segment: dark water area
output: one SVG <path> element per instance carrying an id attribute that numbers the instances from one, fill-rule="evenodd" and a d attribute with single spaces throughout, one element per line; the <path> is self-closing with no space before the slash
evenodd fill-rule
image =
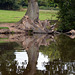
<path id="1" fill-rule="evenodd" d="M 34 34 L 33 36 L 27 36 L 23 34 L 16 34 L 12 35 L 8 34 L 9 35 L 0 34 L 0 75 L 75 75 L 75 39 L 72 38 L 72 36 L 68 37 L 70 36 L 62 35 L 63 34 L 57 35 L 46 35 L 36 34 L 38 35 Z"/>

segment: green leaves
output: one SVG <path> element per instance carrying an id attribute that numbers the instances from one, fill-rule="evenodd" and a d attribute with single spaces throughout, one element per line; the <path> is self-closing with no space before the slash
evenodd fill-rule
<path id="1" fill-rule="evenodd" d="M 61 31 L 65 32 L 71 30 L 71 29 L 75 29 L 75 21 L 74 23 L 75 19 L 75 10 L 74 6 L 75 6 L 73 2 L 75 1 L 73 0 L 62 0 L 64 1 L 60 0 L 60 2 L 58 4 L 60 9 L 59 14 L 59 16 L 58 16 L 61 22 L 60 22 L 58 30 Z M 72 5 L 73 3 L 73 7 Z"/>

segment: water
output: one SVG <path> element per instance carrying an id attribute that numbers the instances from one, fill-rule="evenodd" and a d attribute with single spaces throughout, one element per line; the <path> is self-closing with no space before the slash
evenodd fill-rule
<path id="1" fill-rule="evenodd" d="M 23 34 L 6 35 L 0 34 L 0 75 L 75 75 L 75 39 L 71 38 L 72 36 L 69 37 L 65 35 L 43 35 L 37 34 L 36 36 L 36 34 L 32 36 L 27 36 Z"/>

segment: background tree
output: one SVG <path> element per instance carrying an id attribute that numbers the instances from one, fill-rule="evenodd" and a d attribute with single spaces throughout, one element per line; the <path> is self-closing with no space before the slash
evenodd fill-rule
<path id="1" fill-rule="evenodd" d="M 23 8 L 21 7 L 26 8 L 28 5 L 28 0 L 0 0 L 0 9 L 3 9 L 14 10 L 12 9 L 16 10 L 21 8 L 19 7 Z M 55 3 L 51 0 L 38 0 L 38 2 L 39 8 L 44 9 L 50 9 L 48 8 L 53 7 L 58 4 Z"/>
<path id="2" fill-rule="evenodd" d="M 75 29 L 75 0 L 57 0 L 59 1 L 55 0 L 56 3 L 58 3 L 60 9 L 59 12 L 58 17 L 60 21 L 58 28 L 58 30 L 64 32 L 68 31 L 72 29 Z"/>
<path id="3" fill-rule="evenodd" d="M 9 10 L 12 9 L 10 10 L 14 9 L 15 10 L 20 8 L 20 5 L 19 5 L 21 1 L 22 0 L 0 0 L 0 9 L 7 9 Z"/>

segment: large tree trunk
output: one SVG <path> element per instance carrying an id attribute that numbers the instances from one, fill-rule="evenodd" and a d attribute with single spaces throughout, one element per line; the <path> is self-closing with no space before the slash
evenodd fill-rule
<path id="1" fill-rule="evenodd" d="M 34 21 L 38 21 L 39 17 L 39 11 L 38 4 L 38 0 L 28 0 L 28 8 L 26 14 L 26 16 L 27 14 L 29 18 Z"/>
<path id="2" fill-rule="evenodd" d="M 24 31 L 32 30 L 33 32 L 35 32 L 35 33 L 52 33 L 52 31 L 50 31 L 48 28 L 50 28 L 50 24 L 49 24 L 49 21 L 45 20 L 45 21 L 41 21 L 39 20 L 39 7 L 38 7 L 38 0 L 28 0 L 28 8 L 26 13 L 23 18 L 19 22 L 17 22 L 17 25 L 14 26 L 14 28 L 17 28 L 18 30 L 21 30 L 23 32 Z M 47 28 L 47 27 L 49 27 Z M 13 27 L 13 26 L 12 26 Z"/>

